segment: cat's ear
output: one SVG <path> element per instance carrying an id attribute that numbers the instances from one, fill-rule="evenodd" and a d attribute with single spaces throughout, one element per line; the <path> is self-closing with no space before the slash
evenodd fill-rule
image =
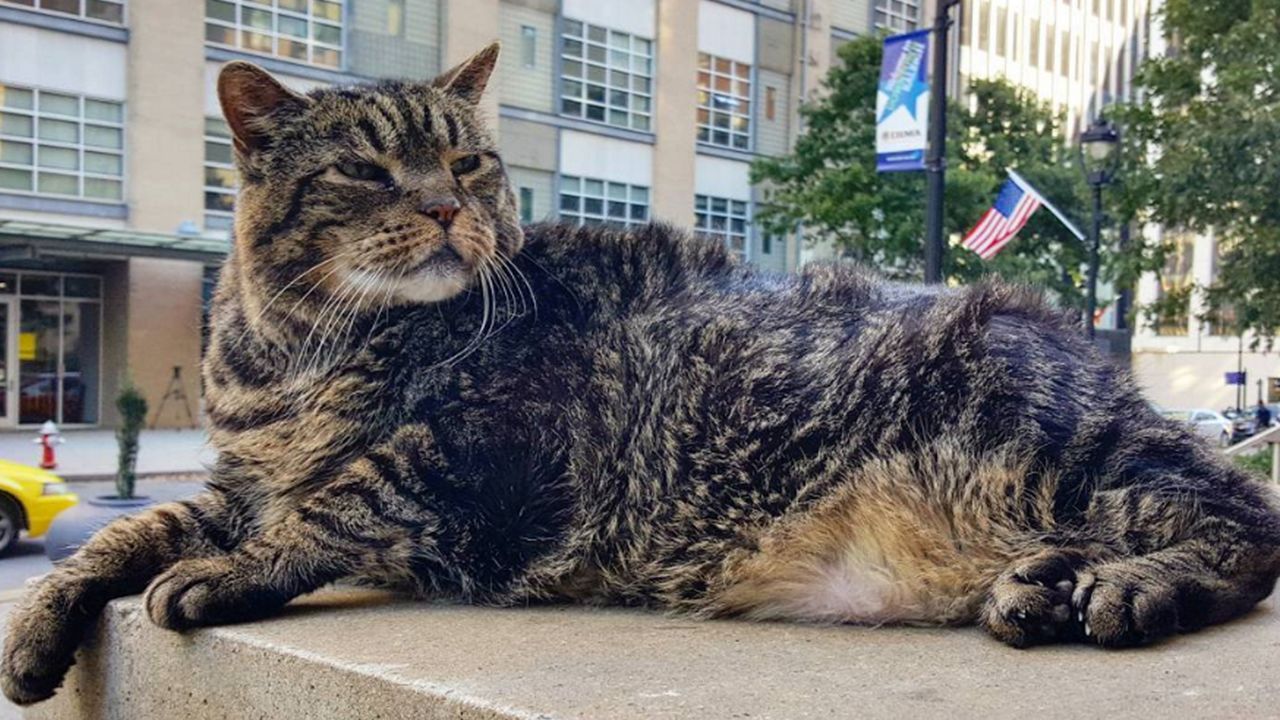
<path id="1" fill-rule="evenodd" d="M 234 61 L 225 65 L 219 74 L 217 86 L 220 105 L 233 137 L 237 150 L 247 156 L 264 147 L 271 129 L 272 119 L 302 110 L 311 101 L 289 89 L 264 70 L 248 62 Z"/>
<path id="2" fill-rule="evenodd" d="M 454 68 L 436 78 L 431 84 L 435 87 L 440 88 L 472 104 L 478 103 L 496 65 L 500 52 L 500 41 L 491 44 Z"/>

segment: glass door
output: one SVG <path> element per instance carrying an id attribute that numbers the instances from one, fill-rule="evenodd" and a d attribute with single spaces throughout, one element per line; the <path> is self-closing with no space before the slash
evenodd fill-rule
<path id="1" fill-rule="evenodd" d="M 12 298 L 0 298 L 0 428 L 13 427 L 16 423 L 16 406 L 17 402 L 16 383 L 16 326 L 15 305 Z"/>

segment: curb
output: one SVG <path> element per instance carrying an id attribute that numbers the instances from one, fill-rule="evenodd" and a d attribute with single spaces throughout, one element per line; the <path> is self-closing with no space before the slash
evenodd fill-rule
<path id="1" fill-rule="evenodd" d="M 206 481 L 210 474 L 208 470 L 202 469 L 198 470 L 181 470 L 138 473 L 137 480 L 141 481 L 145 480 L 150 481 L 162 480 L 167 481 Z M 93 474 L 59 475 L 56 470 L 51 471 L 69 484 L 75 484 L 95 482 L 112 482 L 116 479 L 114 474 Z"/>

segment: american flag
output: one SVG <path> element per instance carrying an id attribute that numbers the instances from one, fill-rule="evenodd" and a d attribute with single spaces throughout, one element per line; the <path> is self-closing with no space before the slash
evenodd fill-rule
<path id="1" fill-rule="evenodd" d="M 993 258 L 1017 233 L 1042 204 L 1039 195 L 1023 184 L 1018 176 L 1012 174 L 1002 187 L 994 204 L 963 239 L 962 245 L 976 253 L 985 260 Z"/>

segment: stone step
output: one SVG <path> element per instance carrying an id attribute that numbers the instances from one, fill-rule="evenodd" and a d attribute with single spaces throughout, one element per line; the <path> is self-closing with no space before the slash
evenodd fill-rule
<path id="1" fill-rule="evenodd" d="M 1014 651 L 973 630 L 837 627 L 692 621 L 639 611 L 559 607 L 499 610 L 410 602 L 377 592 L 328 590 L 296 601 L 280 617 L 257 623 L 177 634 L 151 626 L 136 597 L 114 602 L 58 697 L 26 711 L 29 720 L 217 720 L 242 718 L 332 720 L 593 718 L 626 719 L 679 718 L 1034 718 L 1273 717 L 1280 713 L 1280 690 L 1275 664 L 1280 645 L 1280 616 L 1271 600 L 1240 621 L 1142 650 L 1117 652 L 1077 646 Z"/>

